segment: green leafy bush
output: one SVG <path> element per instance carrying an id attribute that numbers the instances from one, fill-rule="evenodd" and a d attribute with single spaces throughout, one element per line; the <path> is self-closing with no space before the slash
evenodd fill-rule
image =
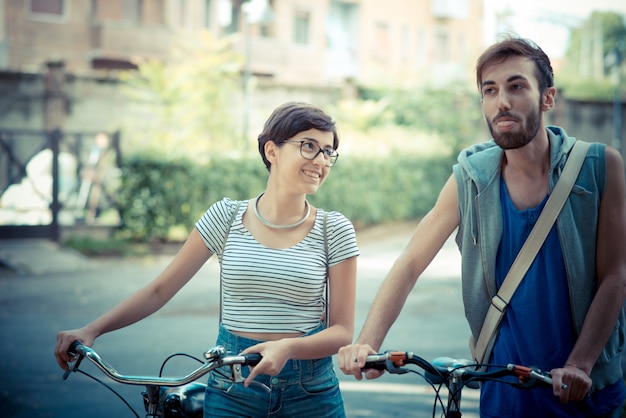
<path id="1" fill-rule="evenodd" d="M 344 159 L 336 166 L 327 181 L 317 194 L 310 197 L 310 201 L 315 205 L 330 210 L 338 210 L 350 219 L 358 227 L 385 222 L 415 219 L 424 216 L 433 205 L 443 184 L 451 173 L 452 160 L 448 157 L 428 157 L 398 154 L 382 159 L 373 157 Z"/>
<path id="2" fill-rule="evenodd" d="M 137 156 L 127 160 L 122 167 L 122 181 L 118 202 L 122 221 L 121 234 L 132 241 L 170 241 L 172 229 L 183 229 L 185 236 L 209 206 L 224 197 L 235 199 L 249 199 L 264 190 L 268 174 L 258 157 L 240 158 L 236 159 L 224 157 L 212 159 L 210 163 L 202 165 L 186 160 L 169 161 L 152 156 Z M 383 158 L 369 157 L 343 159 L 333 170 L 327 181 L 317 194 L 309 197 L 313 205 L 342 212 L 358 227 L 382 222 L 414 219 L 424 215 L 433 205 L 440 189 L 451 172 L 451 161 L 449 157 L 425 157 L 398 154 Z"/>
<path id="3" fill-rule="evenodd" d="M 196 166 L 184 160 L 176 161 L 168 161 L 149 156 L 136 156 L 124 162 L 122 169 L 122 179 L 118 199 L 123 230 L 131 240 L 146 240 L 165 239 L 168 235 L 170 227 L 186 223 L 191 214 L 193 204 L 203 192 L 203 184 L 196 176 Z"/>

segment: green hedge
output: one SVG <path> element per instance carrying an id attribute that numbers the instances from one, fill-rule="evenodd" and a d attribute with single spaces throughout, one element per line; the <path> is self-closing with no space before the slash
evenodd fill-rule
<path id="1" fill-rule="evenodd" d="M 122 168 L 122 179 L 118 201 L 122 221 L 121 235 L 135 241 L 154 241 L 171 239 L 172 227 L 190 231 L 196 221 L 210 205 L 226 196 L 235 199 L 245 199 L 253 197 L 265 188 L 268 174 L 259 157 L 242 159 L 222 158 L 213 159 L 210 164 L 201 166 L 188 160 L 165 161 L 161 158 L 150 156 L 137 156 L 124 161 Z M 442 186 L 450 174 L 453 161 L 445 157 L 428 158 L 411 155 L 397 155 L 383 158 L 344 158 L 333 168 L 330 176 L 318 193 L 309 198 L 313 205 L 342 212 L 358 227 L 390 221 L 414 219 L 421 217 L 432 207 Z"/>
<path id="2" fill-rule="evenodd" d="M 451 173 L 452 160 L 443 157 L 431 158 L 419 157 L 412 155 L 398 155 L 382 159 L 368 158 L 354 158 L 341 160 L 318 193 L 309 198 L 314 205 L 330 210 L 338 210 L 348 217 L 357 227 L 391 221 L 414 219 L 424 216 L 435 202 L 441 188 Z"/>

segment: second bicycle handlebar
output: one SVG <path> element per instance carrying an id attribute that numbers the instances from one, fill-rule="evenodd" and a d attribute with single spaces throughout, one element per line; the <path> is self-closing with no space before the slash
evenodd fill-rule
<path id="1" fill-rule="evenodd" d="M 537 385 L 552 386 L 551 375 L 536 368 L 511 364 L 504 366 L 488 365 L 479 365 L 467 360 L 459 360 L 446 357 L 441 357 L 429 362 L 411 352 L 388 351 L 383 353 L 368 356 L 362 369 L 370 369 L 385 370 L 394 374 L 402 374 L 409 371 L 405 366 L 411 364 L 422 368 L 425 372 L 424 376 L 431 384 L 444 384 L 454 378 L 466 385 L 472 387 L 471 383 L 497 379 L 506 376 L 514 376 L 518 378 L 518 383 L 510 383 L 520 388 L 529 388 Z M 479 370 L 485 366 L 485 370 Z"/>

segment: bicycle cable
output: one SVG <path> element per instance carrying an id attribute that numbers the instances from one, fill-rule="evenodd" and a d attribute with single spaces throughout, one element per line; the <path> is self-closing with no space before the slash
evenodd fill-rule
<path id="1" fill-rule="evenodd" d="M 102 380 L 82 370 L 78 369 L 75 371 L 78 372 L 92 379 L 100 384 L 106 388 L 118 397 L 131 411 L 135 416 L 135 417 L 140 418 L 139 414 L 138 414 L 132 406 L 116 391 Z"/>
<path id="2" fill-rule="evenodd" d="M 181 356 L 182 357 L 186 357 L 196 361 L 201 364 L 204 364 L 204 362 L 197 358 L 189 354 L 185 353 L 174 353 L 176 354 L 169 355 L 162 363 L 161 367 L 159 371 L 159 377 L 162 377 L 162 374 L 165 366 L 167 362 L 175 357 Z"/>
<path id="3" fill-rule="evenodd" d="M 433 384 L 424 374 L 416 370 L 411 369 L 407 368 L 406 370 L 408 373 L 412 373 L 417 375 L 421 377 L 423 381 L 429 385 L 435 394 L 435 398 L 433 402 L 433 411 L 432 416 L 435 417 L 438 405 L 444 412 L 445 408 L 440 392 L 445 383 L 441 383 L 437 385 Z"/>
<path id="4" fill-rule="evenodd" d="M 127 406 L 136 418 L 140 418 L 140 415 L 136 411 L 122 395 L 121 395 L 110 386 L 102 380 L 80 369 L 76 369 L 75 371 L 80 373 L 89 378 L 95 381 L 106 388 L 111 392 Z M 202 364 L 203 362 L 199 359 L 193 356 L 186 353 L 176 353 L 167 357 L 162 363 L 159 373 L 159 377 L 161 377 L 165 366 L 168 361 L 175 357 L 181 356 L 182 357 L 186 357 L 196 361 Z"/>

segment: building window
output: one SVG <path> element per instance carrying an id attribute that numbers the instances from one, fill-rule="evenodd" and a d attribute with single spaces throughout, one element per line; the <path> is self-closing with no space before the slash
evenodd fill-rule
<path id="1" fill-rule="evenodd" d="M 50 14 L 60 16 L 62 16 L 64 12 L 64 0 L 30 0 L 30 9 L 31 13 L 35 13 Z"/>
<path id="2" fill-rule="evenodd" d="M 409 52 L 409 44 L 410 40 L 409 33 L 410 32 L 408 27 L 407 26 L 403 26 L 401 30 L 401 49 L 400 54 L 401 52 L 401 58 L 403 62 L 408 62 L 409 60 L 410 53 Z"/>
<path id="3" fill-rule="evenodd" d="M 433 17 L 443 19 L 468 19 L 470 14 L 470 9 L 469 0 L 431 0 L 431 9 Z"/>
<path id="4" fill-rule="evenodd" d="M 140 18 L 140 20 L 144 25 L 161 26 L 165 25 L 165 7 L 164 0 L 135 0 L 139 2 L 137 4 L 137 8 Z"/>
<path id="5" fill-rule="evenodd" d="M 447 29 L 441 27 L 435 30 L 435 36 L 434 61 L 438 63 L 446 63 L 450 62 L 451 57 L 450 48 L 451 48 L 450 41 L 450 35 Z"/>
<path id="6" fill-rule="evenodd" d="M 359 50 L 359 21 L 360 8 L 358 3 L 350 3 L 339 1 L 331 0 L 326 21 L 326 42 L 327 48 L 325 60 L 325 72 L 329 78 L 345 78 L 358 76 Z"/>
<path id="7" fill-rule="evenodd" d="M 294 25 L 294 43 L 301 45 L 308 45 L 310 40 L 310 13 L 303 11 L 296 11 Z"/>
<path id="8" fill-rule="evenodd" d="M 141 0 L 122 0 L 122 20 L 133 22 L 137 22 L 141 20 L 142 10 L 142 4 Z"/>
<path id="9" fill-rule="evenodd" d="M 238 1 L 229 5 L 227 1 L 222 0 L 225 5 L 225 9 L 228 5 L 229 7 L 224 11 L 225 17 L 224 21 L 227 22 L 224 29 L 224 34 L 233 34 L 239 32 L 241 28 L 240 22 L 242 13 L 241 5 Z"/>
<path id="10" fill-rule="evenodd" d="M 69 13 L 69 3 L 65 0 L 29 0 L 26 5 L 28 17 L 33 20 L 52 21 L 63 21 L 67 20 Z"/>
<path id="11" fill-rule="evenodd" d="M 160 2 L 154 1 L 146 2 L 144 11 L 144 2 L 141 0 L 94 0 L 92 4 L 93 9 L 92 13 L 98 21 L 114 21 L 137 22 L 142 22 L 144 15 L 152 16 L 152 10 L 158 10 Z"/>
<path id="12" fill-rule="evenodd" d="M 389 25 L 383 22 L 377 22 L 374 27 L 373 52 L 374 57 L 379 60 L 384 61 L 388 59 L 388 57 L 391 45 L 390 36 L 390 29 Z"/>
<path id="13" fill-rule="evenodd" d="M 247 24 L 258 27 L 258 32 L 255 32 L 261 37 L 266 38 L 270 38 L 274 36 L 274 21 L 275 17 L 273 12 L 272 1 L 264 0 L 252 0 L 245 4 L 245 10 L 243 13 L 243 17 Z"/>
<path id="14" fill-rule="evenodd" d="M 190 18 L 190 6 L 187 0 L 178 0 L 179 12 L 179 27 L 182 29 L 190 29 L 191 25 Z"/>
<path id="15" fill-rule="evenodd" d="M 416 63 L 418 67 L 427 64 L 427 49 L 424 29 L 420 27 L 417 31 L 416 42 Z"/>
<path id="16" fill-rule="evenodd" d="M 327 44 L 330 49 L 341 50 L 353 49 L 354 50 L 358 49 L 358 44 L 359 8 L 358 4 L 347 3 L 340 1 L 331 1 L 329 11 L 327 22 Z"/>
<path id="17" fill-rule="evenodd" d="M 211 20 L 213 15 L 212 12 L 212 0 L 205 0 L 204 3 L 204 12 L 203 16 L 204 16 L 202 24 L 204 28 L 211 28 L 212 24 Z"/>

